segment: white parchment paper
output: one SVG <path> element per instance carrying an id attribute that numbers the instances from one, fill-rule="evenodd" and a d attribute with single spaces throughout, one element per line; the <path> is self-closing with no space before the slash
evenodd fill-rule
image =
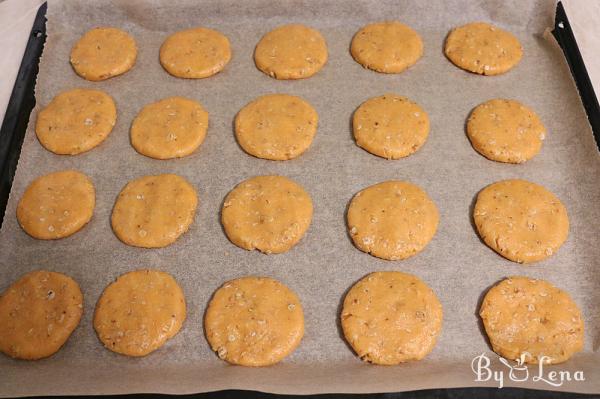
<path id="1" fill-rule="evenodd" d="M 134 1 L 56 1 L 48 3 L 48 38 L 41 62 L 36 91 L 37 105 L 31 117 L 0 236 L 0 291 L 27 271 L 41 268 L 68 273 L 80 283 L 86 300 L 82 322 L 62 350 L 49 359 L 34 362 L 16 361 L 0 355 L 0 396 L 131 393 L 138 392 L 187 393 L 225 389 L 250 389 L 281 393 L 378 392 L 445 387 L 499 385 L 495 381 L 475 382 L 470 360 L 483 353 L 491 359 L 491 369 L 509 373 L 489 347 L 477 315 L 480 298 L 490 286 L 506 276 L 520 274 L 548 280 L 568 291 L 583 310 L 586 327 L 585 350 L 564 364 L 546 370 L 584 371 L 585 381 L 554 385 L 532 380 L 538 369 L 530 366 L 530 378 L 522 383 L 511 382 L 506 374 L 504 385 L 600 393 L 599 339 L 600 261 L 600 159 L 580 100 L 558 45 L 543 31 L 553 23 L 554 3 L 550 1 L 344 1 Z M 436 291 L 444 307 L 444 327 L 435 350 L 424 360 L 392 367 L 373 366 L 360 361 L 344 343 L 338 323 L 339 306 L 347 289 L 362 276 L 375 270 L 398 270 L 418 275 Z M 212 353 L 203 335 L 202 317 L 212 292 L 226 280 L 250 274 L 279 278 L 299 294 L 305 310 L 306 334 L 299 348 L 283 362 L 273 367 L 253 369 L 227 365 Z M 151 267 L 172 273 L 185 290 L 189 315 L 181 332 L 157 352 L 140 359 L 123 357 L 104 349 L 94 334 L 92 323 L 94 305 L 104 287 L 125 271 Z M 481 242 L 472 224 L 471 213 L 475 194 L 488 184 L 506 178 L 524 178 L 548 187 L 566 204 L 571 222 L 570 238 L 555 256 L 527 267 L 503 259 Z M 441 220 L 436 236 L 421 254 L 405 261 L 385 262 L 358 251 L 346 234 L 345 209 L 353 194 L 366 186 L 389 179 L 409 180 L 423 187 L 438 205 Z M 315 213 L 306 237 L 288 253 L 268 256 L 239 249 L 228 241 L 220 226 L 219 212 L 224 196 L 239 182 L 253 175 L 283 174 L 302 184 L 313 197 Z M 141 175 L 179 173 L 195 185 L 201 200 L 194 225 L 178 242 L 164 249 L 146 250 L 125 246 L 112 233 L 109 220 L 115 198 L 126 182 Z M 259 160 L 244 153 L 236 143 L 232 128 L 234 115 L 247 103 L 261 94 L 278 92 L 301 95 L 320 113 L 319 129 L 311 148 L 297 160 L 282 162 Z M 72 237 L 52 242 L 33 240 L 19 228 L 15 215 L 16 204 L 28 184 L 37 176 L 71 167 L 90 175 L 97 189 L 97 204 L 92 222 Z M 100 88 L 115 98 L 119 116 L 114 131 L 100 147 L 79 156 L 56 156 L 38 144 L 33 128 L 37 112 L 61 91 L 76 87 Z M 540 155 L 523 165 L 507 165 L 486 160 L 471 148 L 463 127 L 472 107 L 493 97 L 513 98 L 533 107 L 549 130 Z M 391 91 L 417 101 L 429 114 L 432 132 L 423 148 L 408 158 L 391 162 L 371 155 L 354 145 L 350 126 L 351 114 L 364 99 Z M 194 155 L 179 160 L 161 161 L 138 155 L 128 142 L 131 120 L 145 104 L 176 94 L 199 100 L 210 113 L 208 138 Z M 276 81 L 256 70 L 251 55 L 260 36 L 278 25 L 292 22 L 305 23 L 320 30 L 328 43 L 329 61 L 322 71 L 306 81 Z M 443 40 L 451 27 L 476 20 L 490 21 L 515 33 L 524 45 L 524 59 L 512 72 L 496 77 L 474 76 L 455 67 L 443 56 Z M 363 69 L 348 54 L 352 35 L 365 23 L 396 18 L 420 32 L 425 44 L 425 55 L 415 66 L 399 75 L 384 75 Z M 183 80 L 167 75 L 158 62 L 158 49 L 169 33 L 197 25 L 218 29 L 230 38 L 234 58 L 221 74 L 204 80 Z M 86 30 L 101 24 L 127 29 L 136 39 L 140 50 L 135 68 L 125 75 L 97 83 L 84 81 L 73 72 L 68 62 L 71 46 Z"/>

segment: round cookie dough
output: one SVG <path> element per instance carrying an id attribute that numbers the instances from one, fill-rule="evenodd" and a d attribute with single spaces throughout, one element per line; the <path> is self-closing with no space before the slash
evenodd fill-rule
<path id="1" fill-rule="evenodd" d="M 445 43 L 445 54 L 451 62 L 460 68 L 474 73 L 486 75 L 496 75 L 504 73 L 513 68 L 522 58 L 523 50 L 519 41 L 513 34 L 490 24 L 480 22 L 476 22 L 457 27 L 450 32 Z"/>
<path id="2" fill-rule="evenodd" d="M 389 260 L 396 260 L 403 259 L 416 255 L 428 244 L 435 234 L 439 220 L 439 214 L 435 204 L 422 189 L 415 185 L 407 182 L 393 180 L 376 184 L 365 189 L 356 194 L 350 203 L 347 214 L 347 222 L 350 235 L 357 248 L 376 257 Z"/>
<path id="3" fill-rule="evenodd" d="M 216 74 L 223 70 L 231 58 L 231 53 L 230 44 L 228 38 L 218 31 L 206 28 L 198 27 L 177 32 L 171 35 L 165 40 L 160 49 L 160 62 L 164 69 L 170 74 L 176 77 L 185 78 L 205 78 Z"/>
<path id="4" fill-rule="evenodd" d="M 170 274 L 156 270 L 137 270 L 120 276 L 104 290 L 96 305 L 93 323 L 98 337 L 107 349 L 120 354 L 131 356 L 144 356 L 158 349 L 179 332 L 186 317 L 186 304 L 184 294 L 177 282 Z"/>
<path id="5" fill-rule="evenodd" d="M 38 113 L 35 129 L 38 140 L 45 148 L 54 153 L 64 155 L 75 155 L 88 151 L 102 143 L 111 132 L 116 122 L 117 112 L 113 99 L 103 91 L 88 89 L 76 89 L 63 92 L 55 97 L 47 106 Z"/>
<path id="6" fill-rule="evenodd" d="M 483 189 L 478 195 L 473 214 L 475 224 L 480 236 L 487 245 L 505 258 L 518 263 L 529 263 L 539 261 L 548 257 L 555 253 L 567 239 L 569 228 L 569 221 L 566 208 L 555 195 L 540 185 L 517 179 L 500 181 L 492 184 Z"/>
<path id="7" fill-rule="evenodd" d="M 486 333 L 495 352 L 504 358 L 523 361 L 533 364 L 554 364 L 566 361 L 575 353 L 583 350 L 584 334 L 584 324 L 579 308 L 569 295 L 546 281 L 519 276 L 513 276 L 502 281 L 488 291 L 482 303 L 479 313 L 483 321 Z"/>
<path id="8" fill-rule="evenodd" d="M 73 47 L 71 52 L 70 59 L 71 64 L 77 74 L 83 78 L 90 81 L 102 81 L 129 71 L 134 66 L 137 55 L 137 49 L 135 41 L 127 32 L 116 28 L 108 27 L 99 27 L 86 32 Z"/>
<path id="9" fill-rule="evenodd" d="M 293 181 L 283 176 L 257 176 L 244 181 L 236 186 L 227 196 L 223 204 L 221 219 L 226 234 L 232 243 L 243 249 L 250 250 L 257 249 L 266 254 L 286 252 L 300 241 L 310 225 L 313 212 L 313 206 L 309 194 L 299 185 Z"/>
<path id="10" fill-rule="evenodd" d="M 147 248 L 160 248 L 171 244 L 187 231 L 194 219 L 198 201 L 197 193 L 193 186 L 182 177 L 172 174 L 163 174 L 154 176 L 146 176 L 130 181 L 120 193 L 114 206 L 111 219 L 113 231 L 123 243 L 133 246 Z"/>
<path id="11" fill-rule="evenodd" d="M 353 115 L 353 133 L 358 146 L 375 155 L 389 159 L 397 159 L 408 156 L 417 151 L 425 142 L 428 136 L 430 127 L 428 115 L 420 106 L 404 97 L 389 93 L 378 97 L 371 98 L 360 105 Z"/>
<path id="12" fill-rule="evenodd" d="M 249 154 L 259 158 L 274 160 L 287 160 L 295 158 L 307 150 L 311 144 L 317 129 L 318 115 L 314 108 L 307 102 L 300 97 L 282 94 L 273 94 L 261 96 L 244 107 L 235 118 L 235 131 L 237 140 L 241 147 Z"/>
<path id="13" fill-rule="evenodd" d="M 423 51 L 423 43 L 418 33 L 409 27 L 397 21 L 384 22 L 369 24 L 360 29 L 354 36 L 351 45 L 351 52 L 353 59 L 364 67 L 378 72 L 387 73 L 399 73 L 413 65 L 422 57 Z"/>
<path id="14" fill-rule="evenodd" d="M 29 360 L 35 360 L 51 356 L 63 346 L 79 323 L 83 310 L 83 296 L 78 285 L 72 278 L 60 273 L 38 270 L 26 274 L 5 290 L 0 297 L 0 351 L 13 358 Z"/>
<path id="15" fill-rule="evenodd" d="M 70 236 L 80 230 L 91 220 L 95 206 L 95 189 L 90 179 L 85 175 L 77 171 L 69 170 L 52 173 L 39 177 L 28 186 L 20 200 L 17 207 L 17 220 L 25 232 L 34 238 L 47 240 L 58 239 Z"/>
<path id="16" fill-rule="evenodd" d="M 433 291 L 425 283 L 415 276 L 399 272 L 388 271 L 371 273 L 356 283 L 348 292 L 344 300 L 341 315 L 341 323 L 344 335 L 347 341 L 361 359 L 370 363 L 385 365 L 393 365 L 413 360 L 420 360 L 433 350 L 442 327 L 443 312 L 441 304 Z"/>
<path id="17" fill-rule="evenodd" d="M 131 144 L 140 154 L 157 159 L 169 159 L 182 157 L 192 154 L 201 144 L 205 138 L 208 125 L 208 114 L 200 103 L 183 97 L 169 97 L 154 103 L 146 105 L 134 119 L 131 129 Z"/>
<path id="18" fill-rule="evenodd" d="M 257 68 L 266 74 L 277 79 L 298 79 L 307 78 L 317 73 L 325 64 L 328 58 L 327 45 L 319 31 L 300 24 L 291 24 L 281 26 L 269 32 L 262 37 L 255 49 L 254 58 Z"/>
<path id="19" fill-rule="evenodd" d="M 205 333 L 211 347 L 221 359 L 233 364 L 247 366 L 267 366 L 277 363 L 293 352 L 300 342 L 304 333 L 304 319 L 302 305 L 294 292 L 277 280 L 265 277 L 244 277 L 227 282 L 215 292 L 207 308 L 204 320 Z"/>
<path id="20" fill-rule="evenodd" d="M 532 158 L 539 152 L 545 137 L 546 130 L 539 118 L 534 112 L 517 101 L 502 99 L 493 99 L 477 106 L 472 112 L 467 123 L 467 134 L 475 150 L 490 160 L 511 163 L 522 163 Z"/>

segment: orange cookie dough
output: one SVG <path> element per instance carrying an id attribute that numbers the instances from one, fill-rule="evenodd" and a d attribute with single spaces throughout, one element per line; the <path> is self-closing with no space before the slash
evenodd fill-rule
<path id="1" fill-rule="evenodd" d="M 144 356 L 158 349 L 179 332 L 186 317 L 186 304 L 184 295 L 182 290 L 176 281 L 170 274 L 156 270 L 137 270 L 119 276 L 116 281 L 107 286 L 97 303 L 93 320 L 94 328 L 100 340 L 106 348 L 114 352 L 130 356 Z"/>
<path id="2" fill-rule="evenodd" d="M 243 249 L 252 250 L 257 249 L 266 254 L 286 252 L 300 241 L 310 225 L 313 212 L 313 206 L 309 194 L 299 185 L 293 181 L 283 176 L 258 176 L 249 179 L 237 185 L 227 196 L 224 201 L 221 216 L 222 224 L 226 234 L 232 243 Z"/>
<path id="3" fill-rule="evenodd" d="M 6 289 L 0 296 L 0 351 L 13 358 L 31 360 L 35 360 L 51 356 L 63 346 L 78 325 L 83 311 L 83 297 L 79 286 L 72 278 L 60 273 L 38 270 L 26 274 Z"/>
<path id="4" fill-rule="evenodd" d="M 204 320 L 205 333 L 211 347 L 221 359 L 233 364 L 248 366 L 268 366 L 279 362 L 294 351 L 299 344 L 304 334 L 304 319 L 302 305 L 294 292 L 277 280 L 265 277 L 244 277 L 227 282 L 215 292 L 208 306 Z"/>
<path id="5" fill-rule="evenodd" d="M 397 21 L 386 21 L 367 25 L 360 29 L 354 36 L 351 45 L 351 53 L 353 58 L 364 67 L 378 72 L 387 73 L 399 73 L 413 65 L 422 57 L 423 51 L 423 44 L 419 34 L 409 27 Z"/>
<path id="6" fill-rule="evenodd" d="M 397 159 L 408 156 L 417 151 L 425 142 L 428 136 L 430 127 L 428 115 L 420 106 L 406 98 L 389 93 L 378 97 L 374 97 L 366 101 L 353 113 L 353 133 L 358 146 L 375 155 L 389 159 Z"/>
<path id="7" fill-rule="evenodd" d="M 472 112 L 467 123 L 467 134 L 475 150 L 490 160 L 511 163 L 522 163 L 532 158 L 539 152 L 546 134 L 546 130 L 539 118 L 533 111 L 517 101 L 502 99 L 493 99 L 477 106 Z"/>
<path id="8" fill-rule="evenodd" d="M 57 154 L 66 155 L 75 155 L 88 151 L 102 143 L 111 132 L 116 122 L 117 112 L 113 99 L 103 91 L 88 89 L 76 89 L 63 92 L 55 97 L 47 106 L 38 113 L 35 129 L 38 140 L 46 149 Z"/>
<path id="9" fill-rule="evenodd" d="M 160 63 L 167 72 L 174 76 L 182 78 L 205 78 L 216 74 L 223 70 L 231 58 L 231 53 L 230 44 L 228 38 L 219 32 L 208 28 L 198 27 L 177 32 L 168 37 L 161 46 L 160 51 Z"/>
<path id="10" fill-rule="evenodd" d="M 449 60 L 458 67 L 474 73 L 486 75 L 496 75 L 504 73 L 513 68 L 522 58 L 523 50 L 519 41 L 513 34 L 490 24 L 479 22 L 475 22 L 458 27 L 452 30 L 447 37 L 444 51 Z"/>
<path id="11" fill-rule="evenodd" d="M 480 236 L 487 245 L 504 257 L 512 261 L 520 263 L 529 263 L 545 259 L 557 251 L 567 239 L 569 228 L 569 221 L 566 208 L 556 196 L 542 186 L 523 180 L 502 180 L 486 187 L 478 194 L 473 215 L 475 224 Z"/>
<path id="12" fill-rule="evenodd" d="M 129 71 L 134 66 L 137 55 L 137 49 L 135 41 L 127 32 L 116 28 L 108 27 L 99 27 L 86 32 L 73 47 L 70 56 L 70 61 L 73 68 L 78 75 L 87 80 L 94 81 L 102 81 Z"/>
<path id="13" fill-rule="evenodd" d="M 300 97 L 283 94 L 263 95 L 245 106 L 238 114 L 235 119 L 235 131 L 237 140 L 241 147 L 248 153 L 259 158 L 274 160 L 287 160 L 295 158 L 307 150 L 311 144 L 317 130 L 318 114 L 312 106 Z"/>
<path id="14" fill-rule="evenodd" d="M 325 64 L 328 58 L 327 45 L 322 35 L 316 30 L 300 24 L 291 24 L 281 26 L 265 34 L 256 46 L 254 57 L 257 68 L 266 74 L 277 79 L 298 79 L 307 78 L 317 73 Z"/>
<path id="15" fill-rule="evenodd" d="M 355 284 L 348 292 L 344 300 L 341 315 L 341 323 L 344 335 L 347 341 L 362 360 L 379 365 L 393 365 L 413 360 L 420 360 L 433 350 L 442 327 L 443 312 L 441 304 L 433 291 L 425 283 L 415 276 L 399 272 L 373 272 Z"/>
<path id="16" fill-rule="evenodd" d="M 205 138 L 208 125 L 208 114 L 200 103 L 183 97 L 169 97 L 154 103 L 146 105 L 134 119 L 131 129 L 131 142 L 134 148 L 141 154 L 157 159 L 169 159 L 182 157 L 192 154 L 201 144 Z"/>
<path id="17" fill-rule="evenodd" d="M 350 235 L 356 247 L 360 250 L 382 259 L 393 260 L 403 259 L 416 255 L 428 244 L 435 234 L 439 220 L 439 215 L 436 205 L 422 189 L 411 183 L 400 181 L 386 181 L 366 188 L 355 195 L 349 206 L 347 214 L 347 223 Z"/>
<path id="18" fill-rule="evenodd" d="M 195 188 L 183 178 L 173 174 L 163 174 L 154 176 L 146 176 L 130 181 L 120 193 L 114 206 L 111 221 L 113 231 L 122 242 L 132 246 L 148 248 L 155 248 L 164 247 L 176 241 L 182 234 L 186 232 L 193 221 L 198 203 L 198 199 Z"/>
<path id="19" fill-rule="evenodd" d="M 502 281 L 488 291 L 482 303 L 479 313 L 483 321 L 486 333 L 494 351 L 504 358 L 515 360 L 519 359 L 532 364 L 554 364 L 566 361 L 575 353 L 583 350 L 584 336 L 584 324 L 580 310 L 568 294 L 544 280 L 537 280 L 519 276 L 513 276 Z"/>
<path id="20" fill-rule="evenodd" d="M 67 170 L 44 175 L 34 180 L 27 188 L 20 200 L 17 207 L 17 220 L 25 232 L 34 238 L 47 240 L 63 238 L 71 235 L 77 232 L 91 220 L 95 206 L 95 189 L 90 179 L 85 175 L 77 171 Z"/>

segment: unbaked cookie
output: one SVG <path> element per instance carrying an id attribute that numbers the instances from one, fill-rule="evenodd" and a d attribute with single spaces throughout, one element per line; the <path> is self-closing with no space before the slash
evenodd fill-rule
<path id="1" fill-rule="evenodd" d="M 399 73 L 413 65 L 422 57 L 423 51 L 423 44 L 419 34 L 409 27 L 397 21 L 384 22 L 369 24 L 360 29 L 354 36 L 351 45 L 351 53 L 354 59 L 364 67 L 378 72 L 387 73 Z"/>
<path id="2" fill-rule="evenodd" d="M 237 185 L 226 197 L 223 205 L 221 218 L 225 232 L 230 240 L 236 245 L 247 250 L 257 249 L 266 254 L 285 252 L 298 243 L 308 229 L 312 219 L 313 207 L 309 194 L 299 185 L 286 177 L 278 176 L 258 176 L 249 179 Z"/>
<path id="3" fill-rule="evenodd" d="M 205 78 L 216 74 L 223 70 L 231 58 L 231 53 L 230 44 L 228 38 L 216 30 L 199 27 L 178 32 L 171 35 L 165 40 L 160 49 L 160 60 L 161 64 L 167 72 L 174 76 L 182 78 Z"/>
<path id="4" fill-rule="evenodd" d="M 248 153 L 259 158 L 274 160 L 286 160 L 295 158 L 307 150 L 311 144 L 317 129 L 318 115 L 312 106 L 300 97 L 282 94 L 263 95 L 245 106 L 238 114 L 235 119 L 235 131 L 237 140 L 241 147 Z"/>
<path id="5" fill-rule="evenodd" d="M 467 134 L 475 150 L 490 160 L 511 163 L 522 163 L 532 158 L 539 152 L 545 137 L 546 130 L 539 118 L 533 111 L 517 101 L 502 99 L 493 99 L 477 106 L 472 112 L 467 123 Z"/>
<path id="6" fill-rule="evenodd" d="M 221 359 L 233 364 L 248 366 L 267 366 L 277 363 L 293 352 L 300 342 L 304 333 L 304 319 L 302 306 L 296 294 L 286 286 L 275 279 L 264 277 L 244 277 L 227 282 L 215 292 L 207 308 L 204 320 L 205 333 L 211 347 Z"/>
<path id="7" fill-rule="evenodd" d="M 480 236 L 487 245 L 504 257 L 517 263 L 530 263 L 544 259 L 556 252 L 567 239 L 569 228 L 569 221 L 566 208 L 555 195 L 540 185 L 519 179 L 499 181 L 486 187 L 478 194 L 473 215 L 475 224 Z"/>
<path id="8" fill-rule="evenodd" d="M 108 27 L 99 27 L 86 32 L 73 47 L 71 52 L 70 59 L 71 64 L 78 75 L 87 80 L 94 81 L 101 81 L 124 73 L 128 71 L 134 66 L 137 55 L 137 49 L 135 41 L 127 32 L 116 28 Z"/>
<path id="9" fill-rule="evenodd" d="M 112 228 L 119 239 L 128 245 L 147 248 L 155 248 L 164 247 L 176 241 L 182 234 L 186 232 L 193 221 L 198 203 L 197 193 L 193 186 L 180 176 L 172 174 L 163 174 L 154 176 L 146 176 L 130 181 L 120 193 L 114 206 L 111 219 Z"/>
<path id="10" fill-rule="evenodd" d="M 576 304 L 566 292 L 561 290 L 544 280 L 537 280 L 519 276 L 513 276 L 502 281 L 488 291 L 482 303 L 479 313 L 483 321 L 486 333 L 494 351 L 504 358 L 523 361 L 533 364 L 554 364 L 566 361 L 575 353 L 583 350 L 584 334 L 584 323 L 579 309 Z"/>
<path id="11" fill-rule="evenodd" d="M 356 194 L 350 203 L 347 214 L 347 222 L 350 235 L 357 248 L 379 258 L 390 260 L 404 259 L 419 253 L 428 244 L 435 234 L 439 220 L 439 215 L 436 205 L 422 189 L 411 183 L 400 181 L 386 181 L 369 187 Z"/>
<path id="12" fill-rule="evenodd" d="M 415 276 L 399 272 L 388 271 L 371 273 L 356 283 L 348 292 L 344 300 L 341 315 L 341 323 L 344 335 L 347 341 L 362 360 L 379 365 L 393 365 L 413 360 L 420 360 L 433 350 L 442 327 L 443 312 L 441 304 L 433 291 L 425 283 Z"/>
<path id="13" fill-rule="evenodd" d="M 429 133 L 430 126 L 427 113 L 417 104 L 404 97 L 389 93 L 378 97 L 371 98 L 360 105 L 353 115 L 353 133 L 358 146 L 375 155 L 389 159 L 398 159 L 410 155 L 418 150 L 425 142 Z"/>
<path id="14" fill-rule="evenodd" d="M 113 99 L 103 91 L 90 89 L 76 89 L 63 92 L 55 97 L 47 106 L 38 113 L 35 129 L 39 142 L 48 150 L 60 155 L 75 155 L 89 150 L 97 146 L 104 141 L 111 132 L 116 122 L 117 112 Z"/>
<path id="15" fill-rule="evenodd" d="M 176 281 L 170 274 L 156 270 L 137 270 L 119 276 L 116 281 L 107 286 L 96 304 L 93 324 L 98 337 L 105 347 L 114 352 L 130 356 L 144 356 L 158 349 L 178 333 L 186 317 L 186 304 L 184 295 L 182 290 Z"/>
<path id="16" fill-rule="evenodd" d="M 83 297 L 79 286 L 72 278 L 60 273 L 39 270 L 25 274 L 4 291 L 0 297 L 0 351 L 14 358 L 30 360 L 40 359 L 53 355 L 63 346 L 79 323 L 83 310 Z"/>
<path id="17" fill-rule="evenodd" d="M 480 22 L 476 22 L 457 27 L 450 32 L 445 43 L 445 54 L 451 62 L 460 68 L 474 73 L 486 75 L 496 75 L 504 73 L 513 68 L 522 58 L 523 50 L 519 41 L 513 34 L 490 24 Z"/>
<path id="18" fill-rule="evenodd" d="M 307 78 L 317 73 L 325 64 L 328 58 L 327 45 L 322 35 L 316 30 L 300 24 L 290 24 L 281 26 L 269 32 L 262 37 L 255 49 L 254 58 L 257 68 L 266 74 L 277 79 L 298 79 Z"/>
<path id="19" fill-rule="evenodd" d="M 134 119 L 131 129 L 131 142 L 136 151 L 146 156 L 158 159 L 167 159 L 183 157 L 189 155 L 195 151 L 205 139 L 208 123 L 208 114 L 200 103 L 183 97 L 170 97 L 159 101 L 146 105 Z"/>
<path id="20" fill-rule="evenodd" d="M 95 189 L 90 179 L 85 175 L 77 171 L 67 170 L 44 175 L 34 180 L 26 189 L 17 206 L 17 220 L 25 232 L 34 238 L 47 240 L 63 238 L 71 235 L 77 232 L 91 220 L 95 206 Z"/>

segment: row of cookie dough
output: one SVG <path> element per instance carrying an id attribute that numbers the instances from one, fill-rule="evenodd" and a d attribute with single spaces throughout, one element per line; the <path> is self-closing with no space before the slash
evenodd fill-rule
<path id="1" fill-rule="evenodd" d="M 416 276 L 394 271 L 373 272 L 354 284 L 345 296 L 339 317 L 345 338 L 359 357 L 369 363 L 391 365 L 422 359 L 433 350 L 442 327 L 443 307 L 432 289 Z M 211 347 L 221 359 L 233 364 L 248 366 L 268 366 L 281 361 L 298 347 L 304 335 L 304 316 L 302 304 L 295 293 L 281 282 L 267 277 L 244 277 L 226 282 L 213 295 L 204 314 L 204 333 Z M 501 281 L 487 292 L 478 311 L 493 350 L 503 357 L 533 363 L 561 363 L 583 348 L 584 326 L 580 310 L 567 293 L 545 281 L 516 276 Z M 122 275 L 106 287 L 96 304 L 93 325 L 99 339 L 108 350 L 128 356 L 145 356 L 157 350 L 178 333 L 186 318 L 186 303 L 183 291 L 171 274 L 156 270 L 137 270 Z M 50 356 L 61 348 L 78 325 L 83 312 L 83 296 L 78 284 L 71 278 L 58 272 L 35 271 L 23 276 L 6 289 L 0 299 L 0 351 L 14 358 L 33 360 Z"/>
<path id="2" fill-rule="evenodd" d="M 300 97 L 283 94 L 273 94 L 262 96 L 248 104 L 235 117 L 235 133 L 239 144 L 248 153 L 258 157 L 276 160 L 294 159 L 309 148 L 317 129 L 318 116 L 314 108 Z M 111 97 L 103 91 L 90 89 L 74 89 L 57 94 L 45 108 L 38 113 L 35 129 L 38 140 L 49 151 L 63 155 L 75 155 L 88 151 L 102 143 L 113 130 L 117 117 L 116 105 Z M 131 124 L 130 132 L 131 144 L 139 153 L 157 159 L 168 159 L 184 157 L 193 153 L 205 139 L 209 123 L 209 115 L 199 102 L 183 97 L 169 97 L 143 107 Z"/>
<path id="3" fill-rule="evenodd" d="M 471 111 L 466 124 L 467 135 L 474 149 L 482 155 L 491 160 L 510 163 L 522 163 L 532 158 L 539 153 L 547 131 L 536 113 L 518 101 L 505 99 L 492 99 L 477 106 Z M 375 155 L 389 159 L 398 159 L 406 157 L 419 150 L 428 138 L 430 127 L 428 113 L 410 99 L 391 93 L 371 98 L 360 105 L 353 114 L 352 123 L 354 137 L 358 146 Z"/>
<path id="4" fill-rule="evenodd" d="M 555 195 L 541 186 L 524 180 L 505 180 L 490 185 L 479 192 L 473 213 L 474 222 L 481 237 L 487 245 L 506 258 L 519 263 L 529 263 L 544 259 L 556 252 L 568 238 L 569 222 L 566 208 Z M 439 223 L 439 211 L 426 192 L 412 183 L 392 180 L 366 187 L 352 198 L 346 215 L 349 234 L 357 248 L 376 257 L 389 260 L 406 259 L 422 251 L 434 237 Z M 283 176 L 257 176 L 239 183 L 224 199 L 221 212 L 221 221 L 228 239 L 239 247 L 269 254 L 286 252 L 300 241 L 311 224 L 313 209 L 311 197 L 300 185 Z M 130 181 L 119 194 L 113 208 L 111 223 L 113 231 L 122 242 L 135 247 L 158 248 L 170 245 L 186 232 L 194 220 L 198 201 L 196 189 L 183 178 L 172 174 L 143 177 Z M 95 205 L 95 189 L 90 179 L 80 172 L 69 170 L 42 176 L 33 181 L 25 191 L 17 206 L 17 219 L 24 230 L 33 237 L 40 239 L 59 239 L 74 234 L 91 220 Z"/>
<path id="5" fill-rule="evenodd" d="M 312 76 L 322 69 L 328 58 L 327 43 L 319 31 L 300 24 L 291 24 L 281 26 L 265 34 L 256 45 L 254 59 L 256 67 L 267 75 L 277 79 L 300 79 Z M 496 75 L 508 71 L 520 61 L 523 51 L 518 39 L 510 33 L 490 24 L 477 22 L 453 29 L 446 39 L 445 54 L 456 66 L 471 72 L 486 75 Z M 387 21 L 366 25 L 354 35 L 350 48 L 351 56 L 364 67 L 382 73 L 400 73 L 417 62 L 423 55 L 423 43 L 418 33 L 409 27 L 397 21 Z M 206 78 L 223 70 L 230 60 L 232 55 L 229 41 L 221 32 L 203 27 L 198 27 L 177 32 L 168 37 L 161 46 L 159 54 L 160 63 L 167 72 L 174 76 L 182 78 Z M 101 27 L 90 30 L 80 38 L 71 51 L 70 62 L 76 73 L 87 80 L 100 81 L 125 73 L 134 66 L 137 56 L 137 47 L 134 39 L 125 31 L 110 27 Z"/>
<path id="6" fill-rule="evenodd" d="M 270 94 L 259 97 L 242 108 L 235 118 L 235 135 L 242 149 L 255 157 L 273 160 L 288 160 L 298 157 L 309 148 L 316 133 L 319 119 L 316 111 L 308 102 L 297 96 L 282 94 Z M 35 129 L 39 142 L 47 149 L 57 154 L 74 155 L 91 150 L 107 138 L 116 123 L 117 111 L 113 99 L 102 90 L 74 89 L 59 94 L 38 114 Z M 426 142 L 430 129 L 429 116 L 420 106 L 407 98 L 389 93 L 368 100 L 361 104 L 353 114 L 352 123 L 356 144 L 371 153 L 389 159 L 397 159 L 408 156 L 417 151 Z M 515 100 L 493 99 L 477 106 L 470 114 L 467 124 L 467 134 L 474 148 L 488 159 L 504 162 L 520 163 L 532 158 L 539 152 L 545 135 L 545 129 L 537 114 Z M 170 97 L 144 106 L 131 124 L 130 135 L 132 146 L 141 154 L 157 159 L 169 159 L 182 157 L 192 154 L 204 142 L 209 124 L 209 115 L 199 102 L 182 97 Z"/>

